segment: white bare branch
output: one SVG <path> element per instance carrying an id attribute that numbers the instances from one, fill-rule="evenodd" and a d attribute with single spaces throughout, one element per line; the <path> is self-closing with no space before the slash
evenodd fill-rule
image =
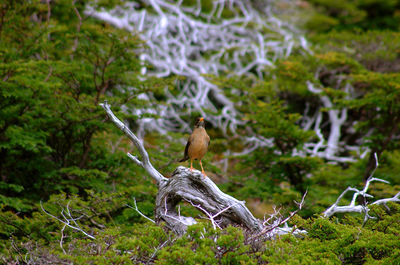
<path id="1" fill-rule="evenodd" d="M 319 142 L 315 144 L 313 143 L 307 143 L 305 147 L 312 148 L 311 152 L 309 151 L 312 155 L 324 158 L 328 160 L 339 162 L 352 162 L 357 161 L 352 157 L 341 157 L 337 156 L 338 152 L 342 147 L 340 141 L 341 133 L 341 129 L 343 125 L 347 120 L 347 108 L 335 109 L 331 98 L 323 93 L 322 88 L 316 88 L 313 82 L 307 81 L 307 87 L 309 91 L 313 93 L 318 95 L 323 107 L 327 109 L 329 120 L 330 127 L 328 139 L 326 141 L 321 131 L 322 112 L 319 110 L 317 110 L 315 118 L 309 119 L 311 118 L 306 119 L 308 122 L 305 128 L 310 128 L 313 122 L 315 123 L 314 130 L 316 134 L 319 139 Z M 346 83 L 345 89 L 347 92 L 350 88 L 350 83 Z"/>
<path id="2" fill-rule="evenodd" d="M 378 167 L 379 166 L 377 154 L 375 153 L 376 166 L 372 172 L 370 176 L 366 182 L 363 189 L 359 190 L 355 188 L 349 187 L 341 193 L 334 204 L 332 205 L 322 213 L 324 217 L 328 218 L 337 213 L 349 213 L 353 212 L 358 213 L 364 213 L 364 221 L 373 218 L 369 214 L 370 209 L 366 199 L 369 198 L 373 198 L 373 196 L 367 193 L 371 182 L 375 181 L 382 182 L 389 184 L 389 182 L 385 180 L 373 177 L 373 175 Z M 400 192 L 393 197 L 385 199 L 377 200 L 369 205 L 378 204 L 383 204 L 386 206 L 386 202 L 400 202 L 399 198 Z M 354 192 L 351 202 L 347 205 L 343 206 L 339 206 L 340 202 L 347 193 L 348 192 Z M 358 196 L 362 196 L 364 199 L 364 205 L 356 205 L 357 200 Z"/>
<path id="3" fill-rule="evenodd" d="M 155 221 L 145 215 L 139 210 L 136 202 L 136 198 L 132 198 L 134 199 L 134 206 L 136 207 L 129 206 L 131 205 L 126 204 L 126 206 L 137 211 L 140 215 L 149 221 L 153 223 L 155 223 Z"/>
<path id="4" fill-rule="evenodd" d="M 190 217 L 185 217 L 180 215 L 180 207 L 177 216 L 172 210 L 172 214 L 168 214 L 167 198 L 164 198 L 164 212 L 160 214 L 165 218 L 165 220 L 171 219 L 177 222 L 185 227 L 195 224 L 197 224 L 197 222 L 194 218 Z"/>
<path id="5" fill-rule="evenodd" d="M 206 117 L 208 122 L 219 128 L 226 134 L 231 133 L 236 137 L 241 137 L 246 147 L 239 153 L 231 152 L 232 156 L 247 154 L 260 147 L 269 145 L 265 140 L 251 131 L 247 133 L 250 137 L 243 137 L 237 130 L 239 126 L 243 126 L 246 122 L 242 120 L 232 101 L 226 97 L 222 91 L 206 77 L 207 73 L 214 76 L 227 75 L 243 75 L 263 79 L 268 70 L 273 68 L 276 60 L 290 55 L 296 47 L 302 52 L 311 53 L 306 40 L 294 26 L 277 18 L 272 11 L 270 3 L 266 1 L 264 5 L 255 5 L 254 1 L 228 0 L 212 1 L 212 10 L 205 13 L 200 0 L 191 7 L 181 1 L 147 0 L 139 2 L 127 1 L 112 10 L 96 10 L 89 5 L 84 13 L 139 35 L 148 46 L 138 50 L 143 66 L 141 72 L 144 78 L 151 76 L 164 77 L 178 75 L 187 77 L 184 81 L 177 81 L 176 87 L 180 93 L 174 95 L 165 87 L 165 92 L 167 104 L 158 105 L 154 103 L 144 109 L 124 110 L 139 115 L 144 112 L 158 114 L 159 119 L 147 118 L 139 120 L 137 135 L 141 139 L 146 130 L 155 131 L 165 134 L 169 131 L 190 132 L 190 125 L 180 117 L 188 113 L 197 112 Z M 322 106 L 327 108 L 327 118 L 323 117 L 321 109 L 317 109 L 310 117 L 304 116 L 302 125 L 305 130 L 313 128 L 318 138 L 317 142 L 313 141 L 305 144 L 304 150 L 294 150 L 294 155 L 310 155 L 341 163 L 354 162 L 366 151 L 366 147 L 361 147 L 362 139 L 353 145 L 341 141 L 341 133 L 344 126 L 353 126 L 349 121 L 347 108 L 335 108 L 333 100 L 313 84 L 308 82 L 309 91 L 319 96 Z M 337 81 L 337 88 L 347 92 L 353 90 L 350 83 L 344 83 L 345 78 L 339 77 Z M 153 102 L 153 95 L 149 93 L 140 95 L 149 102 Z M 225 10 L 232 15 L 226 17 L 222 16 Z M 321 129 L 329 125 L 323 134 Z M 151 69 L 146 67 L 145 64 L 152 65 Z M 272 143 L 272 138 L 266 140 Z"/>
<path id="6" fill-rule="evenodd" d="M 61 233 L 60 243 L 58 244 L 60 244 L 60 248 L 61 248 L 64 254 L 66 254 L 66 252 L 64 248 L 63 247 L 64 231 L 67 226 L 68 225 L 64 224 L 63 228 L 62 228 L 60 233 Z"/>
<path id="7" fill-rule="evenodd" d="M 84 234 L 86 236 L 91 239 L 95 239 L 95 237 L 89 234 L 82 229 L 76 221 L 82 218 L 84 216 L 83 215 L 77 218 L 74 218 L 71 213 L 69 209 L 69 205 L 70 201 L 69 201 L 66 208 L 61 210 L 61 215 L 63 216 L 63 220 L 51 214 L 47 211 L 44 208 L 42 202 L 40 202 L 41 208 L 44 213 L 64 224 L 64 227 L 62 228 L 62 232 L 60 244 L 61 248 L 64 250 L 62 247 L 62 241 L 64 237 L 63 232 L 66 226 Z"/>
<path id="8" fill-rule="evenodd" d="M 400 203 L 400 192 L 398 193 L 393 197 L 391 198 L 381 199 L 376 201 L 372 203 L 372 205 L 375 204 L 380 205 L 382 204 L 386 206 L 387 207 L 386 203 L 389 202 L 395 202 Z"/>
<path id="9" fill-rule="evenodd" d="M 194 207 L 197 208 L 208 216 L 208 218 L 211 222 L 214 230 L 218 227 L 220 230 L 221 228 L 215 218 L 229 209 L 235 206 L 235 205 L 239 203 L 237 202 L 228 206 L 214 214 L 212 214 L 206 210 L 199 204 L 195 204 L 190 200 L 184 199 L 188 202 Z"/>
<path id="10" fill-rule="evenodd" d="M 149 156 L 143 144 L 135 134 L 130 130 L 128 126 L 118 119 L 111 110 L 109 105 L 106 100 L 105 102 L 100 104 L 106 112 L 108 116 L 114 124 L 126 134 L 134 144 L 138 150 L 140 154 L 142 161 L 141 161 L 134 156 L 128 153 L 128 155 L 135 163 L 144 168 L 151 177 L 157 181 L 158 185 L 162 185 L 167 179 L 160 173 L 154 168 L 150 161 Z"/>
<path id="11" fill-rule="evenodd" d="M 167 240 L 160 245 L 156 248 L 155 249 L 155 250 L 152 254 L 149 259 L 149 261 L 152 261 L 156 255 L 158 251 L 164 247 L 169 241 L 170 243 L 170 239 Z"/>
<path id="12" fill-rule="evenodd" d="M 310 52 L 307 41 L 294 26 L 279 19 L 272 12 L 269 4 L 255 6 L 252 1 L 232 0 L 212 1 L 212 11 L 203 12 L 201 1 L 191 7 L 181 1 L 146 0 L 141 2 L 126 1 L 123 5 L 112 10 L 97 10 L 87 5 L 86 14 L 137 34 L 145 41 L 147 47 L 139 50 L 143 66 L 141 73 L 143 77 L 150 76 L 164 77 L 177 75 L 185 76 L 186 80 L 177 81 L 176 87 L 180 93 L 174 95 L 165 87 L 166 104 L 159 105 L 155 104 L 147 108 L 126 111 L 139 115 L 144 112 L 158 114 L 158 119 L 146 118 L 139 121 L 138 137 L 142 137 L 145 130 L 157 131 L 163 134 L 170 131 L 190 132 L 190 127 L 187 121 L 181 119 L 181 115 L 194 112 L 198 112 L 225 134 L 229 133 L 241 137 L 237 132 L 237 127 L 245 124 L 231 100 L 226 97 L 219 87 L 212 83 L 205 75 L 221 76 L 221 74 L 254 76 L 262 79 L 267 71 L 272 68 L 275 61 L 280 58 L 289 56 L 296 47 L 305 52 Z M 250 137 L 242 140 L 249 147 L 237 155 L 248 153 L 267 144 L 265 140 L 256 135 L 249 133 Z M 153 96 L 149 93 L 140 96 L 152 103 Z M 223 15 L 226 10 L 231 15 L 227 17 Z M 152 66 L 147 69 L 146 64 Z"/>
<path id="13" fill-rule="evenodd" d="M 295 202 L 298 207 L 295 211 L 291 212 L 285 219 L 279 211 L 274 208 L 274 213 L 270 215 L 270 217 L 263 222 L 263 228 L 260 232 L 253 235 L 248 238 L 248 240 L 253 240 L 260 237 L 271 238 L 277 237 L 275 236 L 280 235 L 291 233 L 295 235 L 299 235 L 308 233 L 304 230 L 302 230 L 295 228 L 291 228 L 286 224 L 291 218 L 301 210 L 304 205 L 305 199 L 308 192 L 307 189 L 305 193 L 304 193 L 300 202 Z M 279 227 L 283 225 L 285 226 L 283 228 Z"/>

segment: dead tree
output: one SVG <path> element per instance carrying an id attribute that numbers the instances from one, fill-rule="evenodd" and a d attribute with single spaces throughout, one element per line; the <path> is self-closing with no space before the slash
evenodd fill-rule
<path id="1" fill-rule="evenodd" d="M 228 225 L 234 225 L 243 227 L 257 233 L 262 232 L 263 228 L 262 222 L 254 217 L 245 205 L 245 201 L 240 201 L 222 192 L 211 179 L 202 175 L 199 171 L 195 170 L 192 172 L 187 168 L 179 166 L 173 173 L 171 178 L 166 178 L 154 168 L 150 161 L 149 156 L 142 143 L 132 131 L 122 122 L 117 118 L 111 110 L 109 104 L 105 101 L 101 106 L 103 107 L 111 121 L 126 134 L 135 145 L 139 152 L 141 158 L 139 158 L 128 153 L 128 156 L 138 165 L 144 168 L 149 175 L 157 182 L 158 188 L 158 192 L 156 197 L 155 214 L 155 219 L 156 223 L 165 222 L 168 228 L 179 234 L 184 234 L 188 226 L 197 223 L 192 217 L 181 216 L 176 206 L 183 201 L 188 202 L 195 207 L 208 216 L 214 227 L 225 227 Z"/>

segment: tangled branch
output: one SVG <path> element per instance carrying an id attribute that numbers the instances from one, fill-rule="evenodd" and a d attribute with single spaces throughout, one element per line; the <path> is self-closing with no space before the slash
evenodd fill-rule
<path id="1" fill-rule="evenodd" d="M 353 212 L 358 213 L 364 213 L 364 223 L 369 219 L 375 218 L 369 215 L 370 209 L 368 203 L 367 198 L 373 198 L 373 196 L 367 193 L 371 182 L 376 181 L 385 183 L 389 184 L 388 181 L 373 177 L 374 174 L 379 165 L 378 160 L 376 153 L 375 154 L 376 165 L 370 176 L 366 182 L 364 188 L 361 190 L 356 189 L 358 188 L 347 187 L 340 195 L 337 199 L 336 202 L 327 209 L 322 213 L 324 217 L 328 218 L 337 213 L 349 213 Z M 386 206 L 386 202 L 400 202 L 399 195 L 400 197 L 400 192 L 393 196 L 395 197 L 378 200 L 370 204 L 371 205 L 378 204 L 376 205 L 382 204 Z M 348 192 L 354 192 L 351 202 L 345 206 L 339 206 L 340 202 L 347 193 Z M 359 196 L 363 197 L 364 204 L 360 205 L 356 205 L 357 199 Z"/>
<path id="2" fill-rule="evenodd" d="M 307 190 L 303 195 L 300 202 L 295 202 L 298 208 L 294 211 L 289 214 L 286 218 L 283 217 L 279 210 L 274 209 L 274 213 L 267 219 L 264 218 L 263 229 L 258 233 L 248 238 L 248 240 L 254 240 L 260 237 L 263 237 L 268 239 L 273 238 L 278 235 L 281 235 L 291 233 L 295 235 L 306 234 L 306 231 L 294 228 L 290 228 L 287 224 L 288 221 L 301 210 L 304 205 L 306 196 L 308 192 Z M 283 228 L 279 227 L 283 225 L 285 226 Z"/>
<path id="3" fill-rule="evenodd" d="M 63 248 L 64 232 L 65 228 L 68 227 L 83 234 L 87 237 L 91 239 L 95 239 L 95 237 L 86 232 L 82 229 L 77 221 L 86 216 L 82 215 L 78 217 L 73 217 L 71 211 L 69 207 L 70 203 L 70 201 L 69 200 L 66 206 L 66 207 L 62 209 L 60 213 L 63 219 L 61 219 L 52 214 L 45 210 L 43 206 L 42 201 L 40 201 L 40 205 L 43 212 L 51 217 L 64 224 L 60 232 L 61 236 L 59 244 L 64 254 L 66 254 L 66 252 L 64 248 Z"/>
<path id="4" fill-rule="evenodd" d="M 211 123 L 225 134 L 229 132 L 236 136 L 240 136 L 237 132 L 237 127 L 245 124 L 234 105 L 217 86 L 205 77 L 206 74 L 215 76 L 226 75 L 247 75 L 262 79 L 266 71 L 273 67 L 275 60 L 290 55 L 296 46 L 303 51 L 309 51 L 307 42 L 293 26 L 277 18 L 272 11 L 269 4 L 255 6 L 251 1 L 233 0 L 212 1 L 212 10 L 204 10 L 200 0 L 193 6 L 188 6 L 181 1 L 147 0 L 140 3 L 130 1 L 109 11 L 103 10 L 96 10 L 88 6 L 85 14 L 87 14 L 139 35 L 146 43 L 148 48 L 139 51 L 143 66 L 141 72 L 143 76 L 149 75 L 164 77 L 177 75 L 186 77 L 186 80 L 177 82 L 178 94 L 173 95 L 165 88 L 167 105 L 154 105 L 146 109 L 132 110 L 133 114 L 148 113 L 157 113 L 160 118 L 155 120 L 149 118 L 139 121 L 138 137 L 142 137 L 145 130 L 157 131 L 163 134 L 171 131 L 190 132 L 190 125 L 180 117 L 188 113 L 197 112 L 204 116 Z M 260 146 L 265 146 L 265 140 L 256 135 L 242 139 L 249 146 L 243 152 L 249 152 Z M 150 101 L 154 98 L 150 94 L 145 94 L 141 97 Z M 151 69 L 146 67 L 145 63 L 151 65 Z"/>

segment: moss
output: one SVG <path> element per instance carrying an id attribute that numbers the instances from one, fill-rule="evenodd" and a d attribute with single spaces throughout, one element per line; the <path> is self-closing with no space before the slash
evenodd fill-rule
<path id="1" fill-rule="evenodd" d="M 336 239 L 338 238 L 338 231 L 335 225 L 328 220 L 323 218 L 317 218 L 311 227 L 311 229 L 308 233 L 310 237 L 319 239 L 322 241 Z"/>

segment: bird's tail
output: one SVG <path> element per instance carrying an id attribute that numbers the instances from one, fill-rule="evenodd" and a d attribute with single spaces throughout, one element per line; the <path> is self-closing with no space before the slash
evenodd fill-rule
<path id="1" fill-rule="evenodd" d="M 183 162 L 188 160 L 190 158 L 187 156 L 186 156 L 181 159 L 177 161 L 179 162 Z"/>

